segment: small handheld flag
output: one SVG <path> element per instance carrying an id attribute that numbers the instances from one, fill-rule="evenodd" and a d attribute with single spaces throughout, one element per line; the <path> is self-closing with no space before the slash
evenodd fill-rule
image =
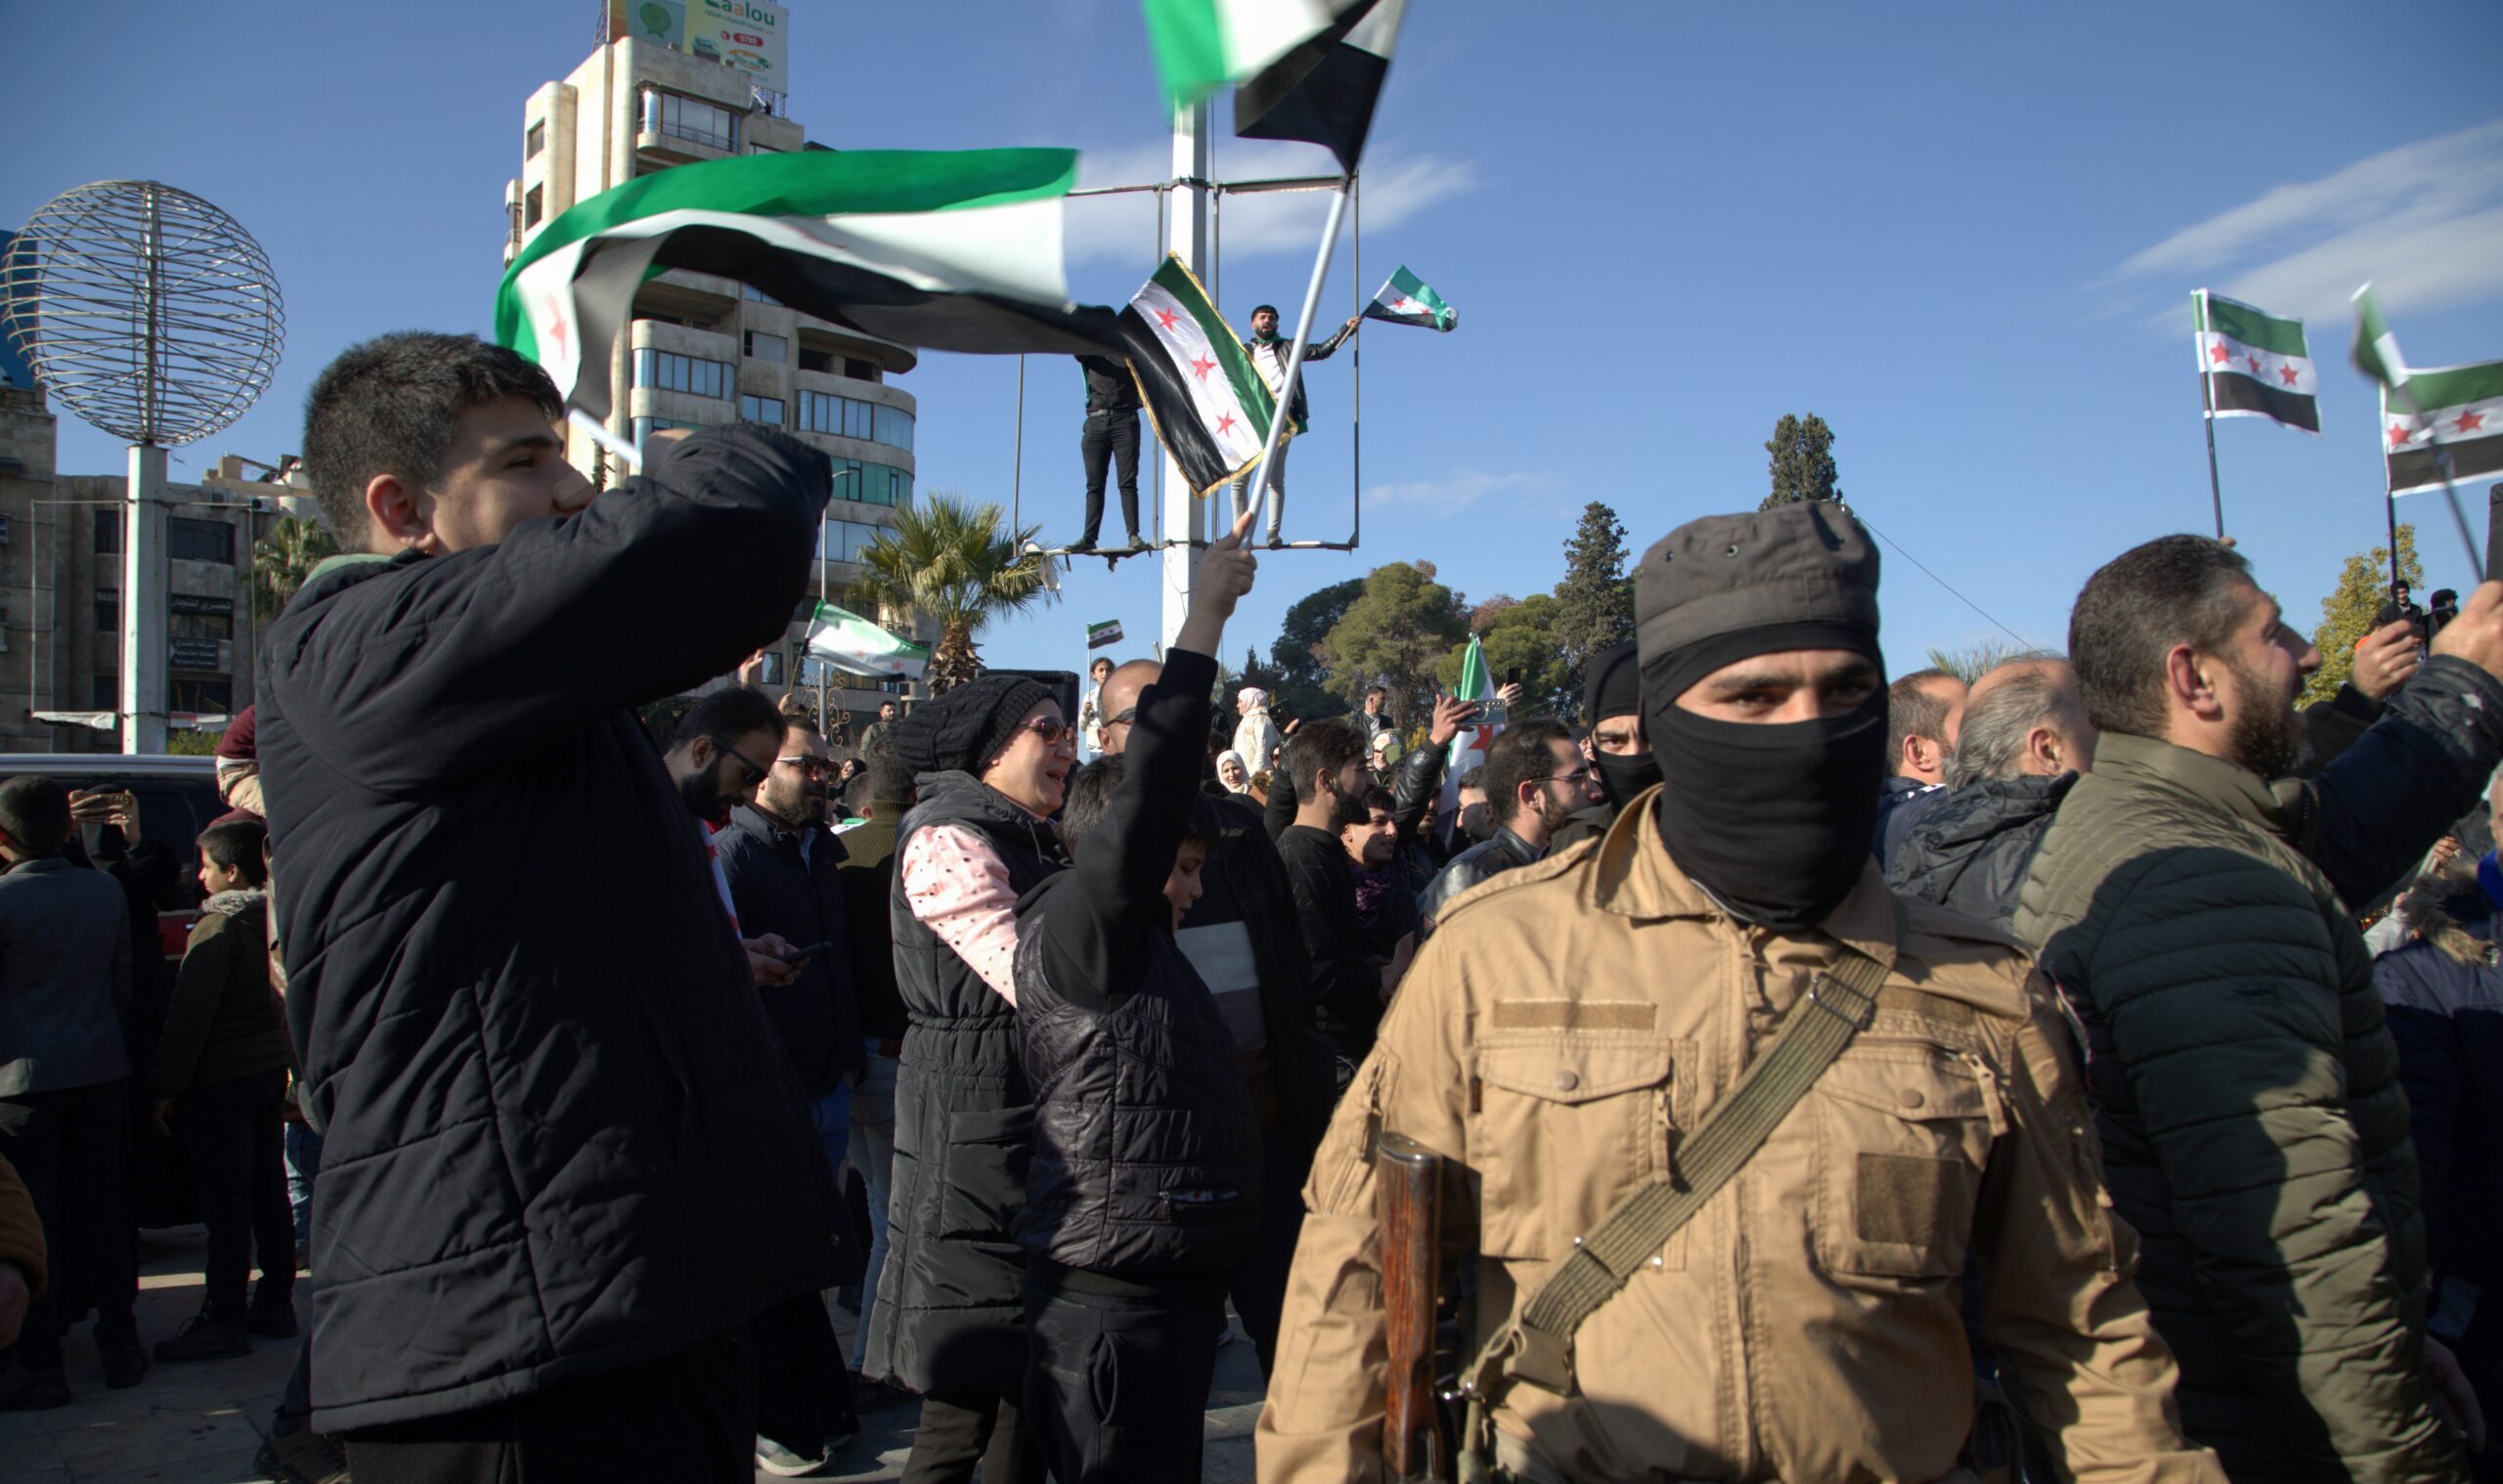
<path id="1" fill-rule="evenodd" d="M 1362 312 L 1365 318 L 1448 331 L 1456 327 L 1457 313 L 1437 292 L 1403 266 L 1394 271 Z"/>
<path id="2" fill-rule="evenodd" d="M 1121 624 L 1117 620 L 1088 624 L 1086 628 L 1087 636 L 1086 647 L 1091 650 L 1120 643 L 1124 637 Z"/>
<path id="3" fill-rule="evenodd" d="M 2318 434 L 2317 380 L 2301 320 L 2274 318 L 2249 305 L 2201 289 L 2194 294 L 2195 337 L 2210 416 L 2259 416 L 2310 433 Z"/>

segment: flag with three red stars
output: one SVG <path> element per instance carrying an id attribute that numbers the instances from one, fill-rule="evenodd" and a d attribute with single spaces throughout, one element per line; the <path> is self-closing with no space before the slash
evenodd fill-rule
<path id="1" fill-rule="evenodd" d="M 1240 475 L 1261 456 L 1276 410 L 1276 398 L 1189 268 L 1170 254 L 1118 318 L 1123 348 L 1156 435 L 1180 467 L 1195 496 L 1205 496 Z"/>
<path id="2" fill-rule="evenodd" d="M 2503 361 L 2444 368 L 2407 369 L 2403 383 L 2415 406 L 2386 388 L 2382 392 L 2383 441 L 2389 491 L 2395 496 L 2443 488 L 2435 448 L 2437 441 L 2450 456 L 2455 481 L 2503 473 Z"/>
<path id="3" fill-rule="evenodd" d="M 2210 416 L 2261 416 L 2309 433 L 2319 433 L 2316 373 L 2308 353 L 2302 320 L 2274 318 L 2252 306 L 2201 289 L 2193 293 L 2197 350 Z"/>

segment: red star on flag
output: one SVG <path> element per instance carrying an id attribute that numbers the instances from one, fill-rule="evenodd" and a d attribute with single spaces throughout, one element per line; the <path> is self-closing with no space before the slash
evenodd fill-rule
<path id="1" fill-rule="evenodd" d="M 548 335 L 552 356 L 561 360 L 566 354 L 565 346 L 569 330 L 559 303 L 553 294 L 542 297 L 541 304 L 542 313 L 548 323 Z"/>
<path id="2" fill-rule="evenodd" d="M 1229 433 L 1236 421 L 1231 413 L 1222 415 L 1216 430 L 1221 434 Z"/>
<path id="3" fill-rule="evenodd" d="M 2404 425 L 2394 422 L 2388 427 L 2388 434 L 2392 449 L 2402 447 L 2410 441 L 2412 435 Z"/>
<path id="4" fill-rule="evenodd" d="M 2484 419 L 2483 415 L 2464 410 L 2454 423 L 2455 431 L 2462 433 L 2474 432 L 2481 429 Z"/>
<path id="5" fill-rule="evenodd" d="M 1177 312 L 1167 309 L 1160 309 L 1154 312 L 1161 327 L 1168 331 L 1172 330 L 1178 321 L 1179 316 Z"/>
<path id="6" fill-rule="evenodd" d="M 1206 358 L 1200 358 L 1189 363 L 1196 374 L 1204 381 L 1215 368 L 1215 363 Z"/>
<path id="7" fill-rule="evenodd" d="M 2225 364 L 2231 358 L 2220 339 L 2211 345 L 2209 352 L 2213 363 L 2219 365 Z"/>
<path id="8" fill-rule="evenodd" d="M 2290 387 L 2296 386 L 2299 381 L 2299 374 L 2295 368 L 2290 364 L 2283 366 L 2279 369 L 2279 373 L 2285 386 Z"/>
<path id="9" fill-rule="evenodd" d="M 2255 376 L 2259 374 L 2261 370 L 2261 361 L 2255 355 L 2247 355 L 2245 359 Z"/>

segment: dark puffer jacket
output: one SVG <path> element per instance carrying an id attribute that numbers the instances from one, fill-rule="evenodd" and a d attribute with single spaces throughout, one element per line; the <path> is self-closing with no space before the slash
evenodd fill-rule
<path id="1" fill-rule="evenodd" d="M 2119 1212 L 2144 1239 L 2137 1284 L 2182 1370 L 2177 1396 L 2187 1436 L 2217 1450 L 2233 1479 L 2429 1479 L 2456 1477 L 2459 1448 L 2436 1420 L 2422 1363 L 2426 1243 L 2398 1064 L 2360 936 L 2325 876 L 2288 843 L 2282 805 L 2260 778 L 2232 764 L 2158 740 L 2105 733 L 2092 774 L 2074 784 L 2037 852 L 2014 921 L 2082 1027 L 2109 1188 Z"/>
<path id="2" fill-rule="evenodd" d="M 2437 1317 L 2436 1331 L 2456 1337 L 2473 1331 L 2503 1337 L 2503 970 L 2490 961 L 2490 944 L 2470 939 L 2446 919 L 2416 925 L 2424 938 L 2376 960 L 2375 975 L 2397 1048 L 2423 1183 Z M 2490 932 L 2496 919 L 2481 916 L 2479 928 Z"/>
<path id="3" fill-rule="evenodd" d="M 1045 881 L 1020 902 L 1016 973 L 1025 1065 L 1036 1103 L 1033 1159 L 1014 1235 L 1029 1251 L 1065 1266 L 1134 1280 L 1225 1273 L 1250 1252 L 1257 1236 L 1261 1134 L 1235 1045 L 1205 983 L 1176 944 L 1164 886 L 1192 818 L 1192 797 L 1216 670 L 1210 657 L 1173 649 L 1161 681 L 1142 691 L 1121 778 L 1105 816 L 1078 846 L 1075 868 Z"/>
<path id="4" fill-rule="evenodd" d="M 1983 781 L 1946 793 L 1913 823 L 1885 871 L 1891 888 L 2005 931 L 2015 915 L 2019 894 L 2036 852 L 2057 807 L 2080 775 L 2070 772 L 2052 776 L 2031 775 Z"/>
<path id="5" fill-rule="evenodd" d="M 1025 1257 L 1010 1234 L 1025 1196 L 1034 1110 L 1022 1061 L 1016 1011 L 911 911 L 900 868 L 915 833 L 936 824 L 955 825 L 982 839 L 1005 866 L 1011 887 L 1021 897 L 1064 866 L 1056 831 L 967 772 L 945 771 L 921 775 L 918 802 L 899 824 L 890 913 L 898 986 L 910 1020 L 900 1058 L 888 1247 L 862 1371 L 918 1391 L 988 1390 L 1018 1393 L 1026 1357 L 1022 1289 Z"/>
<path id="6" fill-rule="evenodd" d="M 795 1076 L 777 1048 L 715 887 L 699 827 L 630 706 L 721 676 L 787 626 L 830 482 L 825 457 L 779 433 L 745 425 L 698 431 L 575 516 L 528 521 L 496 546 L 443 557 L 347 560 L 311 579 L 263 640 L 258 745 L 278 859 L 289 1023 L 327 1146 L 314 1210 L 316 1422 L 326 1433 L 460 1412 L 663 1358 L 740 1326 L 757 1310 L 832 1281 L 833 1188 Z M 548 869 L 517 847 L 558 839 L 575 868 Z"/>

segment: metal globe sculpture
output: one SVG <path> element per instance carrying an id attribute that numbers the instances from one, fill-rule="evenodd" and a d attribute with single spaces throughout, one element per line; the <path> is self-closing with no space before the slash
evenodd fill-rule
<path id="1" fill-rule="evenodd" d="M 269 259 L 255 240 L 227 213 L 197 196 L 152 181 L 106 181 L 78 187 L 52 199 L 27 220 L 0 264 L 0 326 L 45 388 L 91 425 L 127 442 L 163 448 L 205 438 L 233 423 L 265 392 L 284 344 L 284 309 Z"/>

